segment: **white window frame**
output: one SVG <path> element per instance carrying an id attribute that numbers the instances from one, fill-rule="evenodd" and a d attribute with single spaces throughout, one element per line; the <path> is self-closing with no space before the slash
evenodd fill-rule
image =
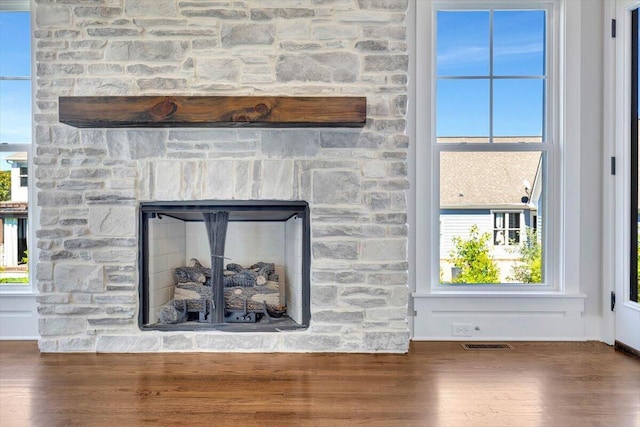
<path id="1" fill-rule="evenodd" d="M 503 1 L 474 2 L 463 0 L 436 0 L 416 3 L 416 75 L 416 140 L 416 159 L 424 166 L 416 168 L 416 239 L 415 296 L 442 294 L 475 294 L 479 292 L 515 294 L 578 294 L 579 286 L 577 282 L 567 287 L 566 274 L 577 274 L 579 261 L 565 258 L 567 233 L 578 235 L 578 224 L 571 224 L 564 220 L 575 213 L 573 208 L 567 209 L 572 197 L 564 190 L 568 184 L 577 184 L 579 178 L 566 173 L 568 163 L 579 162 L 579 150 L 570 156 L 564 155 L 569 145 L 565 142 L 572 138 L 575 147 L 579 147 L 579 135 L 571 135 L 572 131 L 564 126 L 572 113 L 565 104 L 566 93 L 571 82 L 565 76 L 567 71 L 564 63 L 566 51 L 565 4 L 564 0 Z M 435 28 L 436 10 L 447 10 L 528 9 L 547 10 L 547 104 L 545 113 L 546 143 L 509 144 L 512 152 L 532 151 L 546 153 L 545 204 L 543 265 L 545 269 L 543 284 L 460 285 L 453 287 L 439 282 L 439 165 L 437 160 L 442 149 L 435 142 L 435 121 L 436 53 Z M 493 147 L 489 145 L 463 144 L 447 145 L 447 151 L 502 151 L 505 146 Z M 579 24 L 579 16 L 571 18 Z"/>

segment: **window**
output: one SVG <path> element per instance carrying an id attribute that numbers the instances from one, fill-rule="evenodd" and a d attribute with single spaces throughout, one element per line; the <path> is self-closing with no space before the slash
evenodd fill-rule
<path id="1" fill-rule="evenodd" d="M 28 284 L 28 207 L 29 203 L 28 188 L 28 163 L 32 136 L 31 101 L 31 47 L 29 2 L 19 2 L 13 1 L 0 3 L 0 286 L 7 289 L 12 285 L 24 286 Z"/>
<path id="2" fill-rule="evenodd" d="M 435 58 L 433 63 L 435 88 L 432 148 L 433 169 L 436 173 L 438 196 L 439 218 L 433 218 L 440 226 L 440 285 L 545 285 L 548 248 L 546 236 L 552 223 L 547 217 L 550 199 L 547 195 L 551 186 L 557 146 L 553 125 L 551 55 L 549 47 L 551 35 L 551 6 L 547 3 L 532 3 L 541 6 L 523 8 L 520 2 L 500 3 L 500 8 L 473 9 L 467 1 L 462 10 L 451 2 L 436 2 L 434 9 Z"/>
<path id="3" fill-rule="evenodd" d="M 493 243 L 495 245 L 507 245 L 511 246 L 520 244 L 520 220 L 521 212 L 494 212 L 494 220 Z"/>
<path id="4" fill-rule="evenodd" d="M 28 187 L 28 167 L 26 166 L 20 166 L 19 168 L 20 186 L 23 187 Z"/>

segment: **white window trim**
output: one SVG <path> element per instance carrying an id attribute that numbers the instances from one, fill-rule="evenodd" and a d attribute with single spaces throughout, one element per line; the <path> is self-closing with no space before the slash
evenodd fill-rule
<path id="1" fill-rule="evenodd" d="M 580 44 L 581 6 L 579 2 L 533 0 L 518 5 L 523 8 L 550 7 L 553 14 L 550 18 L 555 30 L 550 34 L 549 51 L 551 58 L 549 75 L 550 85 L 549 92 L 555 98 L 549 101 L 548 131 L 555 142 L 555 164 L 549 163 L 547 197 L 548 203 L 544 227 L 550 236 L 545 249 L 546 254 L 549 282 L 543 286 L 504 285 L 483 287 L 483 293 L 512 295 L 556 295 L 561 296 L 572 295 L 583 298 L 579 286 L 580 207 L 579 203 L 580 159 Z M 420 197 L 421 194 L 433 194 L 439 179 L 431 166 L 434 153 L 431 142 L 434 137 L 432 126 L 435 111 L 433 91 L 435 78 L 432 71 L 434 62 L 435 42 L 432 37 L 431 30 L 435 14 L 431 12 L 433 7 L 441 5 L 438 1 L 416 2 L 416 53 L 415 57 L 416 77 L 428 75 L 432 78 L 415 78 L 416 149 L 415 186 L 415 228 L 416 232 L 415 249 L 415 297 L 434 295 L 474 295 L 479 292 L 477 285 L 456 287 L 440 286 L 437 273 L 439 269 L 437 216 L 433 212 L 439 201 L 434 197 Z M 450 8 L 452 3 L 461 8 L 469 7 L 480 8 L 478 2 L 448 0 L 445 5 Z M 495 1 L 482 3 L 482 7 L 503 7 L 514 2 Z M 528 147 L 520 146 L 516 150 L 527 151 Z M 422 49 L 433 54 L 418 54 Z M 421 47 L 420 40 L 427 42 Z"/>

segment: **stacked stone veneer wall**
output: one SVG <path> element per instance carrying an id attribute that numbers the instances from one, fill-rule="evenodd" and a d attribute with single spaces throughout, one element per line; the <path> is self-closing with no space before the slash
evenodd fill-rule
<path id="1" fill-rule="evenodd" d="M 39 290 L 41 351 L 406 351 L 408 347 L 407 306 L 408 299 L 406 201 L 408 139 L 405 135 L 408 62 L 405 21 L 408 0 L 246 0 L 242 1 L 134 0 L 35 0 L 35 140 L 34 173 L 39 221 L 35 222 L 38 249 L 35 276 Z M 137 207 L 140 200 L 259 199 L 307 200 L 311 207 L 312 241 L 311 326 L 307 331 L 286 333 L 141 332 L 138 327 Z M 160 129 L 132 130 L 78 129 L 58 123 L 57 98 L 63 95 L 148 95 L 153 94 L 198 95 L 366 95 L 369 120 L 363 129 Z"/>

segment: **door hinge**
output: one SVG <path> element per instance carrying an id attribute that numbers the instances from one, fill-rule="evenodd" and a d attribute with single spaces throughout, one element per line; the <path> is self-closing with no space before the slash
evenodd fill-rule
<path id="1" fill-rule="evenodd" d="M 616 175 L 616 158 L 617 157 L 613 156 L 611 158 L 611 164 L 610 168 L 611 172 L 611 175 Z"/>
<path id="2" fill-rule="evenodd" d="M 612 38 L 616 38 L 616 19 L 612 19 L 611 22 L 611 36 Z"/>
<path id="3" fill-rule="evenodd" d="M 614 291 L 612 291 L 611 294 L 611 298 L 610 307 L 611 311 L 614 311 L 616 302 L 616 295 Z"/>

